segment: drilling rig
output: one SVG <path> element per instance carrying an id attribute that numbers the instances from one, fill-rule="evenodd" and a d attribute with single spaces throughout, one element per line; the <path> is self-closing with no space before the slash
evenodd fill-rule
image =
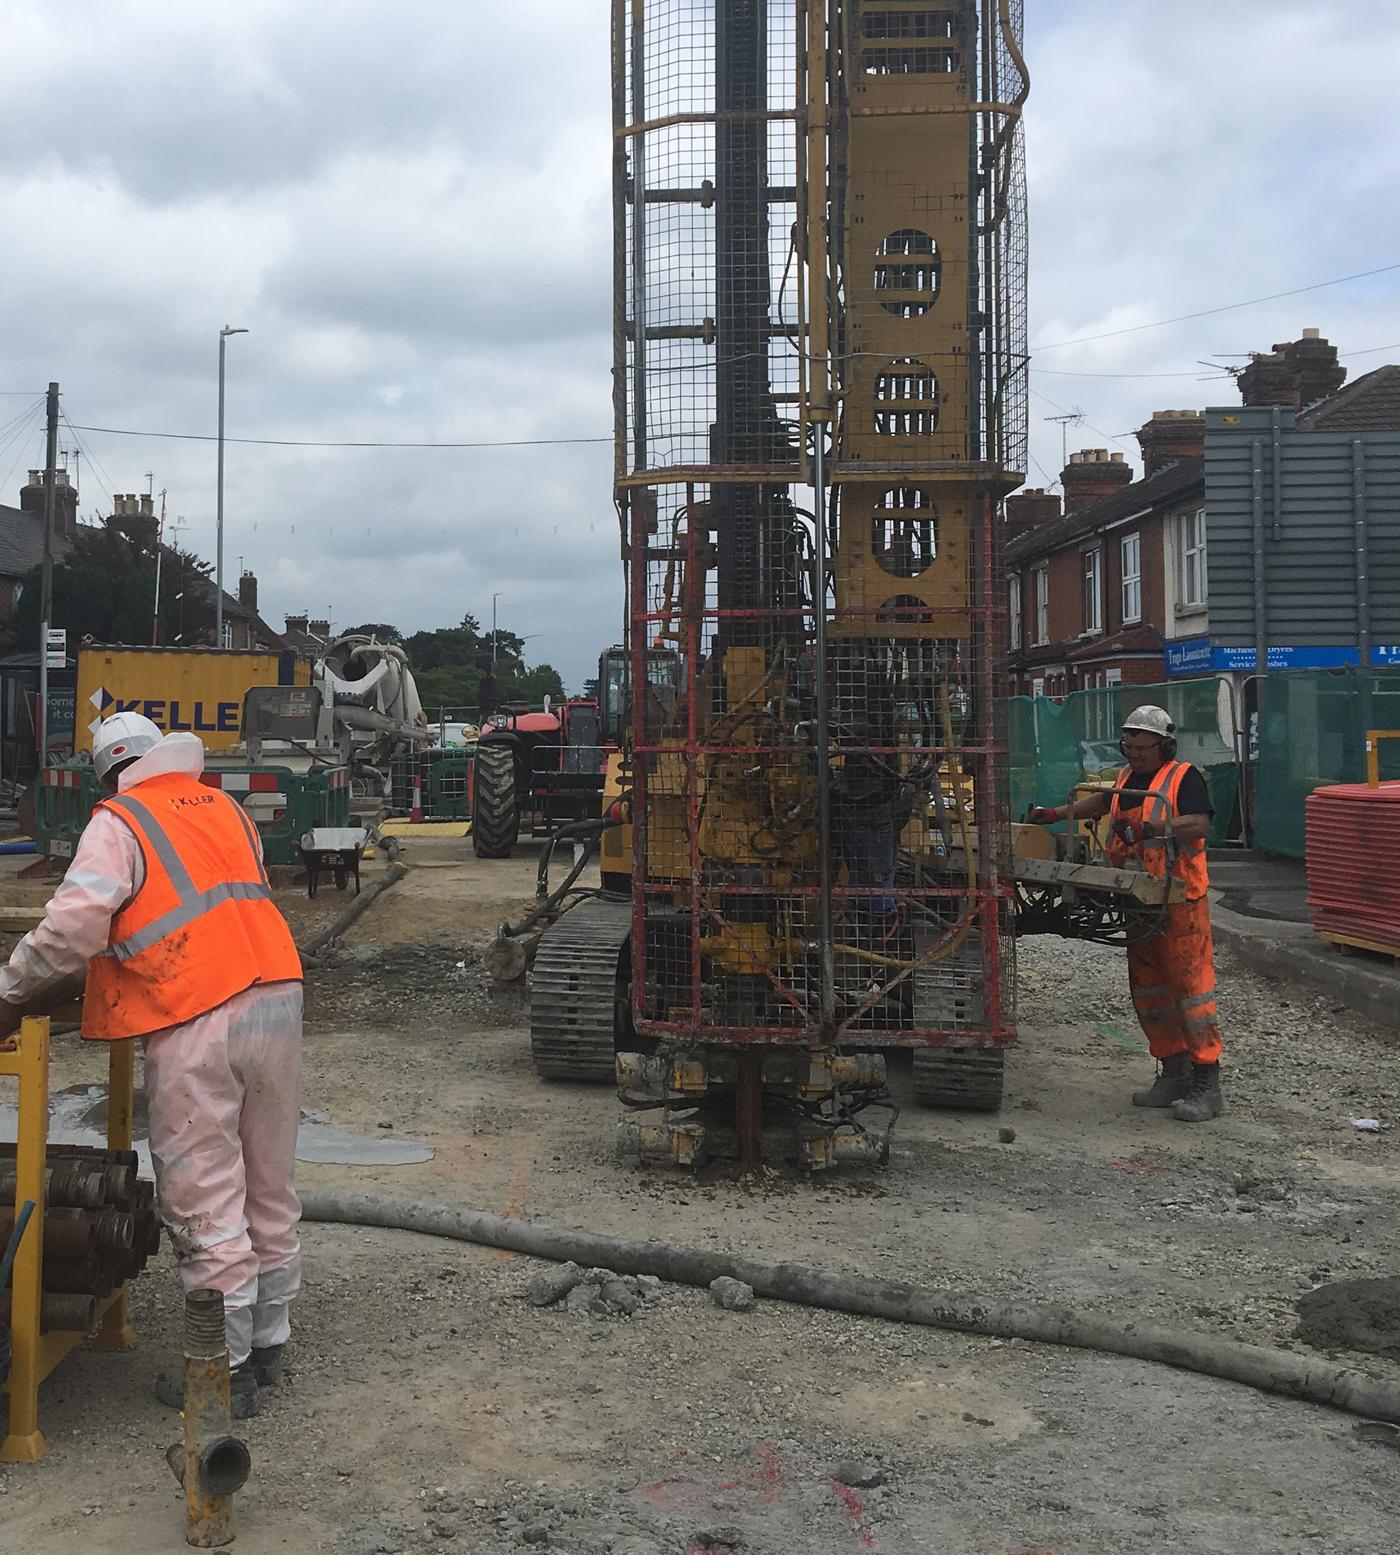
<path id="1" fill-rule="evenodd" d="M 690 1164 L 732 1155 L 749 1166 L 777 1153 L 813 1168 L 886 1157 L 892 1117 L 884 1055 L 911 1048 L 915 1094 L 925 1103 L 995 1110 L 1014 1028 L 1012 906 L 1002 740 L 993 685 L 1006 599 L 997 559 L 1000 500 L 1023 479 L 1025 440 L 1025 203 L 1019 116 L 1028 88 L 1015 0 L 613 0 L 616 486 L 628 579 L 631 724 L 620 808 L 632 825 L 631 899 L 586 901 L 546 934 L 536 966 L 538 1028 L 560 1074 L 611 1060 L 613 995 L 624 989 L 633 1050 L 617 1054 L 621 1155 Z M 664 649 L 683 666 L 678 695 L 648 695 L 648 667 Z"/>

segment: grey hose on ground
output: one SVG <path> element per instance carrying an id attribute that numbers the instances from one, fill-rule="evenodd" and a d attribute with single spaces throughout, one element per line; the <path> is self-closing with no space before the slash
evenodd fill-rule
<path id="1" fill-rule="evenodd" d="M 393 863 L 384 873 L 355 895 L 328 925 L 324 926 L 306 942 L 296 947 L 303 957 L 314 956 L 334 939 L 340 936 L 373 902 L 376 898 L 406 876 L 409 867 L 401 863 Z"/>
<path id="2" fill-rule="evenodd" d="M 303 1220 L 398 1229 L 506 1249 L 537 1258 L 610 1269 L 618 1273 L 655 1275 L 667 1281 L 704 1287 L 720 1276 L 736 1277 L 765 1297 L 852 1314 L 969 1333 L 1095 1350 L 1145 1360 L 1238 1382 L 1257 1390 L 1326 1405 L 1372 1419 L 1400 1422 L 1400 1386 L 1314 1357 L 1191 1333 L 1152 1323 L 1103 1318 L 1066 1307 L 985 1298 L 795 1264 L 779 1264 L 665 1243 L 614 1237 L 405 1198 L 315 1188 L 302 1191 Z"/>

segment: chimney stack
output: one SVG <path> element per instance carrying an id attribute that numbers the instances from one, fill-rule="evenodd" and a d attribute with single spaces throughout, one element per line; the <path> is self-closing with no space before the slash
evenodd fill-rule
<path id="1" fill-rule="evenodd" d="M 240 575 L 238 589 L 238 597 L 240 605 L 253 614 L 257 615 L 258 603 L 258 584 L 256 576 L 251 570 L 246 570 Z"/>
<path id="2" fill-rule="evenodd" d="M 1110 453 L 1104 449 L 1089 449 L 1072 453 L 1061 475 L 1066 513 L 1079 511 L 1116 492 L 1133 481 L 1133 472 L 1121 452 Z"/>
<path id="3" fill-rule="evenodd" d="M 1281 406 L 1301 410 L 1335 393 L 1345 381 L 1347 370 L 1339 365 L 1337 349 L 1314 328 L 1306 328 L 1297 341 L 1276 343 L 1270 353 L 1255 353 L 1238 378 L 1242 402 L 1247 406 Z"/>
<path id="4" fill-rule="evenodd" d="M 1153 412 L 1151 418 L 1136 433 L 1142 451 L 1144 463 L 1144 478 L 1148 478 L 1170 465 L 1185 460 L 1204 456 L 1205 422 L 1204 413 L 1188 410 L 1162 410 Z"/>
<path id="5" fill-rule="evenodd" d="M 1005 540 L 1010 541 L 1045 523 L 1051 522 L 1061 516 L 1061 502 L 1058 494 L 1049 493 L 1040 488 L 1026 488 L 1005 498 Z"/>
<path id="6" fill-rule="evenodd" d="M 285 631 L 289 634 L 307 635 L 308 616 L 304 613 L 300 614 L 286 614 L 285 619 Z"/>
<path id="7" fill-rule="evenodd" d="M 328 619 L 322 618 L 312 618 L 307 624 L 307 629 L 310 634 L 323 640 L 328 639 L 330 634 L 330 624 Z"/>
<path id="8" fill-rule="evenodd" d="M 139 515 L 143 517 L 155 517 L 153 502 L 153 496 L 149 494 L 141 494 L 139 500 Z"/>
<path id="9" fill-rule="evenodd" d="M 67 469 L 55 469 L 54 535 L 72 538 L 76 532 L 79 492 L 70 484 Z M 44 470 L 29 470 L 27 484 L 20 489 L 20 511 L 32 513 L 42 519 L 44 512 Z"/>

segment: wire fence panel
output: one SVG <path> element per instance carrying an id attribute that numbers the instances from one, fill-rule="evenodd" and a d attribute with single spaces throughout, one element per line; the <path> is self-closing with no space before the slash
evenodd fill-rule
<path id="1" fill-rule="evenodd" d="M 1113 781 L 1124 763 L 1119 747 L 1121 722 L 1133 709 L 1148 703 L 1166 708 L 1176 726 L 1177 756 L 1196 765 L 1206 778 L 1214 813 L 1209 841 L 1217 844 L 1241 835 L 1238 715 L 1230 681 L 1225 678 L 1178 680 L 1156 685 L 1123 685 L 1076 692 L 1062 699 L 1016 697 L 1010 699 L 1012 814 L 1022 818 L 1031 805 L 1063 805 L 1075 784 L 1087 780 Z"/>
<path id="2" fill-rule="evenodd" d="M 1369 729 L 1400 729 L 1400 670 L 1367 670 L 1351 668 L 1337 671 L 1299 671 L 1269 674 L 1260 684 L 1260 712 L 1257 729 L 1255 846 L 1266 851 L 1302 859 L 1306 852 L 1305 802 L 1318 785 L 1366 781 L 1365 735 Z M 1386 741 L 1379 744 L 1381 778 L 1400 779 L 1400 741 Z"/>
<path id="3" fill-rule="evenodd" d="M 1006 625 L 996 542 L 998 501 L 1023 478 L 1025 442 L 1024 192 L 1019 140 L 1019 3 L 1002 19 L 989 0 L 617 0 L 615 9 L 616 471 L 628 532 L 633 703 L 632 762 L 637 880 L 633 959 L 634 1017 L 642 1033 L 725 1043 L 1005 1044 L 1012 1035 L 1005 737 L 992 684 Z"/>

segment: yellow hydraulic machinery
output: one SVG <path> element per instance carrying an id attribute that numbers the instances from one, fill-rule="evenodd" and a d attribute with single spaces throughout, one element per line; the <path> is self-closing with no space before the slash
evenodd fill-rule
<path id="1" fill-rule="evenodd" d="M 1023 479 L 1025 433 L 1025 245 L 1020 113 L 1029 86 L 1019 47 L 1020 0 L 719 0 L 700 8 L 659 0 L 613 0 L 616 483 L 629 581 L 630 728 L 610 805 L 632 834 L 630 895 L 610 891 L 568 911 L 539 943 L 531 1025 L 544 1072 L 599 1070 L 615 1035 L 637 1039 L 620 1057 L 623 1154 L 688 1162 L 779 1153 L 813 1166 L 884 1158 L 891 1118 L 882 1052 L 913 1049 L 916 1093 L 926 1102 L 993 1109 L 1001 1098 L 1003 1052 L 1014 1036 L 1010 843 L 993 675 L 1005 620 L 995 525 L 1001 497 Z M 654 657 L 664 650 L 679 666 L 677 695 L 651 696 Z M 620 886 L 616 838 L 606 839 L 608 885 Z"/>

